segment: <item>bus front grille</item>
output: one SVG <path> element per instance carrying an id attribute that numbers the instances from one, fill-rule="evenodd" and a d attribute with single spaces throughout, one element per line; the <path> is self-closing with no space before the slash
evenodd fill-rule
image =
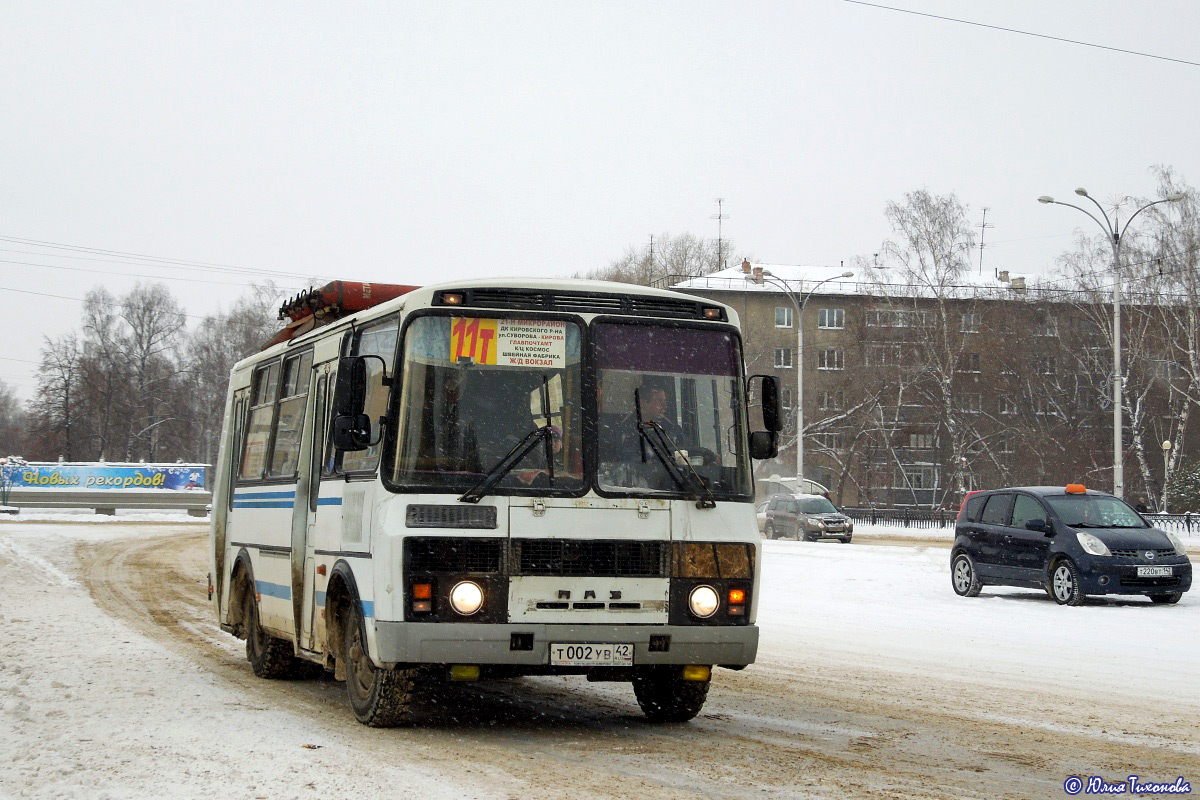
<path id="1" fill-rule="evenodd" d="M 527 576 L 553 576 L 576 577 L 604 576 L 619 577 L 668 577 L 665 555 L 666 543 L 658 541 L 512 539 L 511 544 L 511 574 Z"/>
<path id="2" fill-rule="evenodd" d="M 413 537 L 406 540 L 407 564 L 409 572 L 418 573 L 497 573 L 502 572 L 503 540 L 498 538 L 487 539 L 431 538 Z"/>

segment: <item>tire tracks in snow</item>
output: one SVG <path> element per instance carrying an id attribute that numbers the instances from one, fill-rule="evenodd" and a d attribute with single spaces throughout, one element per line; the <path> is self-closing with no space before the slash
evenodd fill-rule
<path id="1" fill-rule="evenodd" d="M 1200 776 L 1200 758 L 1173 748 L 1143 723 L 1125 735 L 1110 735 L 1102 727 L 1106 714 L 1128 713 L 1134 704 L 1061 697 L 1021 698 L 1021 676 L 1004 687 L 971 682 L 968 675 L 954 682 L 865 663 L 847 664 L 841 654 L 809 650 L 795 664 L 767 659 L 739 673 L 717 669 L 705 712 L 688 725 L 657 726 L 644 722 L 626 684 L 587 684 L 575 677 L 441 686 L 430 698 L 427 721 L 410 728 L 378 730 L 359 727 L 347 709 L 341 684 L 328 679 L 265 682 L 252 676 L 238 642 L 217 628 L 206 598 L 207 534 L 182 528 L 170 536 L 80 544 L 77 551 L 85 584 L 102 610 L 189 659 L 201 662 L 254 705 L 284 709 L 320 722 L 329 737 L 386 760 L 420 760 L 458 780 L 482 786 L 487 797 L 559 798 L 822 797 L 1020 798 L 1061 793 L 1063 779 L 1073 774 L 1121 777 L 1129 770 L 1158 779 Z M 1180 732 L 1195 723 L 1176 719 Z"/>

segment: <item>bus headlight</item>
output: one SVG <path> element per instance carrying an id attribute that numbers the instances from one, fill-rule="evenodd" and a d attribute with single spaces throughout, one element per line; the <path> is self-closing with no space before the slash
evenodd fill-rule
<path id="1" fill-rule="evenodd" d="M 471 581 L 461 581 L 451 589 L 449 598 L 451 606 L 458 614 L 466 616 L 472 615 L 479 611 L 483 604 L 484 598 L 482 587 Z"/>
<path id="2" fill-rule="evenodd" d="M 692 614 L 700 618 L 708 618 L 715 614 L 719 606 L 719 596 L 715 589 L 705 584 L 694 588 L 689 596 L 689 606 Z"/>

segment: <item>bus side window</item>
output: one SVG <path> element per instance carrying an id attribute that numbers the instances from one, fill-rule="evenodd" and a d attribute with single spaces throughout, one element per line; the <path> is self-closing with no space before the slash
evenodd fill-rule
<path id="1" fill-rule="evenodd" d="M 398 318 L 391 317 L 359 330 L 348 354 L 353 356 L 367 355 L 380 356 L 366 361 L 367 375 L 367 391 L 364 412 L 370 417 L 372 425 L 372 439 L 376 444 L 364 450 L 341 453 L 341 466 L 343 473 L 374 471 L 378 465 L 382 442 L 379 420 L 386 414 L 390 387 L 383 385 L 384 368 L 389 377 L 393 377 L 398 331 Z"/>
<path id="2" fill-rule="evenodd" d="M 279 411 L 275 421 L 271 462 L 268 477 L 293 477 L 297 470 L 313 354 L 310 350 L 302 354 L 290 357 L 285 360 L 280 394 Z"/>
<path id="3" fill-rule="evenodd" d="M 262 479 L 268 453 L 275 401 L 277 395 L 280 365 L 278 361 L 260 367 L 255 371 L 250 411 L 247 416 L 246 431 L 239 475 L 241 481 Z"/>
<path id="4" fill-rule="evenodd" d="M 229 476 L 225 480 L 225 487 L 227 494 L 227 506 L 229 510 L 233 510 L 234 493 L 232 489 L 237 480 L 245 429 L 246 408 L 249 402 L 249 389 L 242 389 L 235 393 L 230 422 L 233 437 L 226 459 L 227 472 Z"/>

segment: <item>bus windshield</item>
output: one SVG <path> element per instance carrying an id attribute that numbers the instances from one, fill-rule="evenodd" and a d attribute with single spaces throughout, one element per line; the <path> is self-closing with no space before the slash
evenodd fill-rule
<path id="1" fill-rule="evenodd" d="M 525 320 L 433 315 L 418 318 L 406 329 L 397 432 L 392 477 L 397 485 L 462 491 L 475 485 L 533 431 L 548 425 L 551 430 L 549 464 L 545 445 L 536 446 L 497 482 L 496 489 L 578 493 L 584 485 L 582 449 L 580 329 L 576 323 L 553 319 Z"/>
<path id="2" fill-rule="evenodd" d="M 638 494 L 656 493 L 685 494 L 689 490 L 671 464 L 665 463 L 660 453 L 668 451 L 690 481 L 700 480 L 715 497 L 750 495 L 750 468 L 744 446 L 746 420 L 740 376 L 741 357 L 738 339 L 728 330 L 599 321 L 593 325 L 598 414 L 598 488 L 608 492 Z M 669 444 L 657 452 L 650 438 Z"/>

